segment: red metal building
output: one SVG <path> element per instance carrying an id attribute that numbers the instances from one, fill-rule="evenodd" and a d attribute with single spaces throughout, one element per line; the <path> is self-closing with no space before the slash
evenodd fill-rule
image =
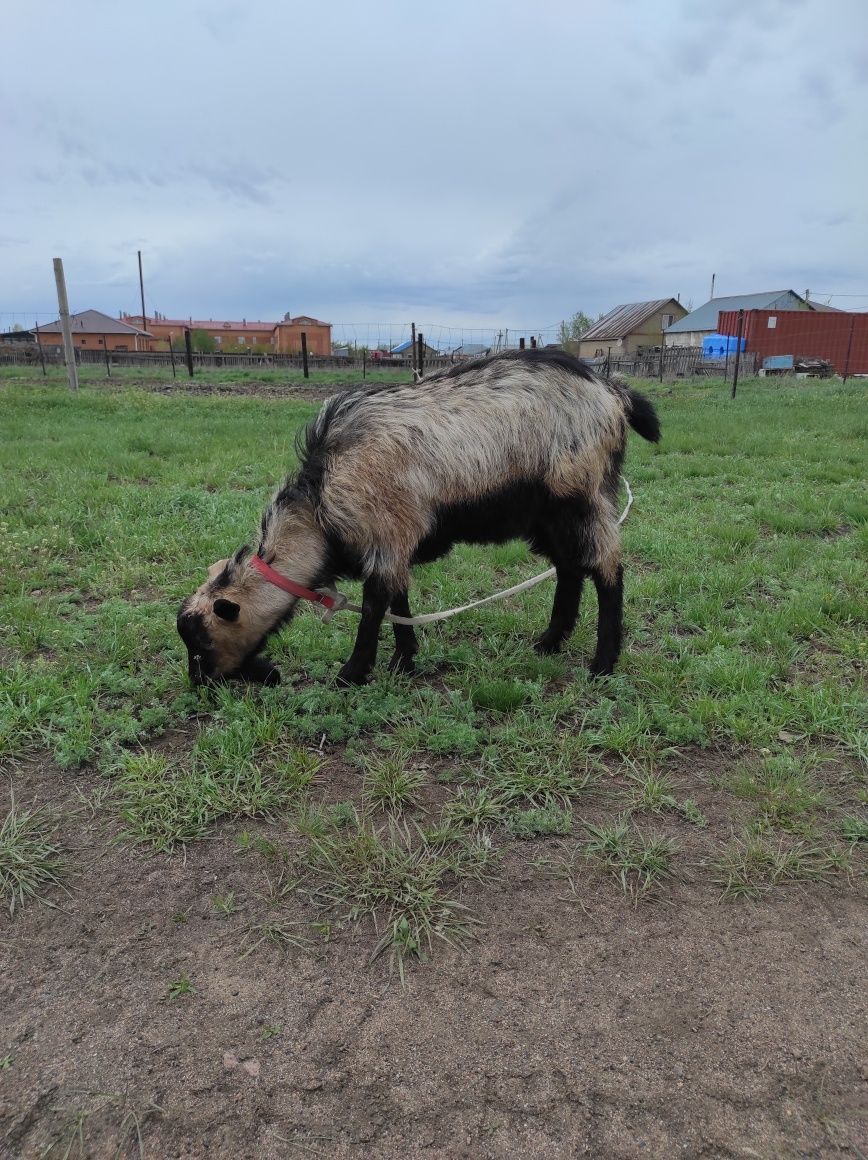
<path id="1" fill-rule="evenodd" d="M 837 374 L 868 374 L 868 313 L 746 310 L 744 314 L 743 333 L 746 351 L 757 354 L 759 368 L 762 359 L 774 355 L 828 359 Z M 721 311 L 719 317 L 719 332 L 733 337 L 738 334 L 738 311 Z"/>

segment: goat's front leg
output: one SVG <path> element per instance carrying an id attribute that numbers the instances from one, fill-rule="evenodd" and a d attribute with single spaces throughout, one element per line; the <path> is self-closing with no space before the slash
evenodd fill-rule
<path id="1" fill-rule="evenodd" d="M 337 680 L 340 685 L 360 685 L 364 684 L 376 660 L 380 627 L 391 599 L 391 594 L 379 579 L 371 578 L 364 582 L 361 619 L 353 652 L 338 674 Z"/>

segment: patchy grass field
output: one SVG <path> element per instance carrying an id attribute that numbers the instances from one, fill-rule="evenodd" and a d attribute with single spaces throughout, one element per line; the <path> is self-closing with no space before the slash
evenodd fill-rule
<path id="1" fill-rule="evenodd" d="M 211 562 L 253 535 L 263 503 L 292 457 L 293 435 L 315 404 L 251 393 L 207 398 L 162 391 L 83 389 L 78 396 L 15 371 L 0 376 L 2 492 L 0 496 L 0 759 L 5 799 L 0 805 L 0 1152 L 13 1156 L 559 1155 L 826 1156 L 868 1153 L 859 1107 L 864 1076 L 866 788 L 864 386 L 744 382 L 734 403 L 722 384 L 678 385 L 657 393 L 665 437 L 656 449 L 631 438 L 627 469 L 637 500 L 625 529 L 628 637 L 619 675 L 602 685 L 586 680 L 595 608 L 591 592 L 571 646 L 560 658 L 536 658 L 529 644 L 548 617 L 548 587 L 424 631 L 415 680 L 388 675 L 384 660 L 369 688 L 338 691 L 331 680 L 350 649 L 355 620 L 301 614 L 273 644 L 285 681 L 277 690 L 190 691 L 174 611 Z M 463 602 L 539 570 L 521 544 L 466 550 L 418 571 L 412 599 L 418 612 Z"/>

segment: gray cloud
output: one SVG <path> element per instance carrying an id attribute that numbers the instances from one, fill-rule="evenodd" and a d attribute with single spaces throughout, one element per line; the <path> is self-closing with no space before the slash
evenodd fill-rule
<path id="1" fill-rule="evenodd" d="M 593 314 L 620 302 L 675 293 L 703 302 L 712 269 L 723 293 L 818 283 L 843 293 L 868 291 L 856 257 L 868 248 L 868 223 L 861 201 L 868 162 L 856 144 L 864 135 L 866 92 L 868 11 L 862 0 L 829 0 L 823 7 L 780 0 L 730 0 L 725 6 L 686 0 L 666 8 L 630 0 L 578 10 L 569 0 L 542 0 L 531 10 L 514 0 L 448 1 L 426 8 L 379 0 L 368 6 L 333 0 L 326 30 L 320 9 L 268 0 L 182 5 L 153 0 L 146 13 L 96 0 L 42 5 L 10 11 L 5 20 L 2 149 L 10 171 L 0 188 L 4 258 L 0 266 L 0 311 L 53 311 L 52 255 L 63 254 L 74 303 L 114 311 L 137 306 L 135 249 L 144 250 L 149 304 L 168 314 L 267 317 L 292 309 L 333 319 L 419 316 L 484 325 L 544 323 L 581 308 Z M 27 49 L 39 39 L 39 69 Z"/>

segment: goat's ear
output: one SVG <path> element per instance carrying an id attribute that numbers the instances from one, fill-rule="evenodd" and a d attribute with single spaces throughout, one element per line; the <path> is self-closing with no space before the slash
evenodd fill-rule
<path id="1" fill-rule="evenodd" d="M 216 616 L 226 621 L 233 622 L 237 621 L 240 613 L 240 605 L 233 601 L 221 598 L 214 601 L 213 609 Z"/>
<path id="2" fill-rule="evenodd" d="M 228 559 L 223 559 L 218 561 L 217 561 L 210 566 L 208 570 L 208 578 L 213 579 L 222 571 L 228 562 Z"/>

